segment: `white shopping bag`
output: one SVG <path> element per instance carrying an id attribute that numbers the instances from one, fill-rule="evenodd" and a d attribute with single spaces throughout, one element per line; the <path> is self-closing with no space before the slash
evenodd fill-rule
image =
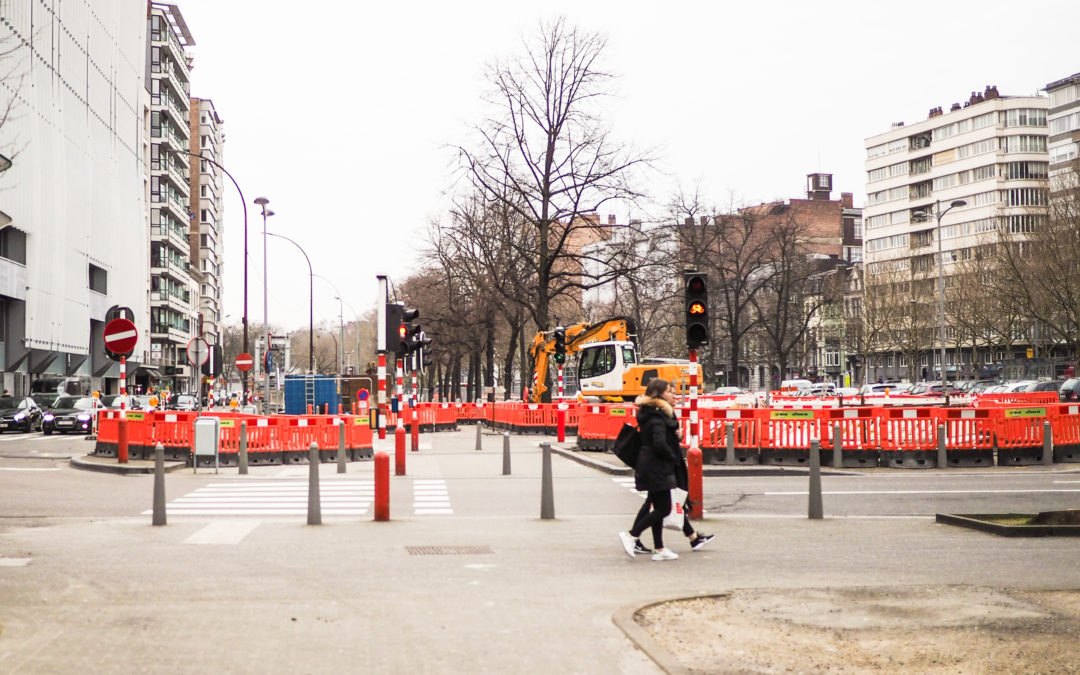
<path id="1" fill-rule="evenodd" d="M 664 519 L 664 527 L 668 529 L 682 530 L 684 519 L 684 504 L 688 495 L 686 491 L 681 489 L 676 488 L 671 491 L 672 508 L 671 511 Z"/>

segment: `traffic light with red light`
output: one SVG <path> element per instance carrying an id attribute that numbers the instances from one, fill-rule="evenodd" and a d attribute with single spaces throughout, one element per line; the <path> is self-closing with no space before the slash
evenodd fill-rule
<path id="1" fill-rule="evenodd" d="M 709 322 L 707 274 L 692 272 L 688 272 L 684 274 L 685 292 L 686 326 L 687 345 L 691 350 L 709 344 Z"/>

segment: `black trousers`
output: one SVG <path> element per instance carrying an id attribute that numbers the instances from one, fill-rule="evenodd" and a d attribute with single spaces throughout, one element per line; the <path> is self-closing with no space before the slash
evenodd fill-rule
<path id="1" fill-rule="evenodd" d="M 648 527 L 652 530 L 654 549 L 664 548 L 663 539 L 663 520 L 670 512 L 672 507 L 671 500 L 671 489 L 659 491 L 651 491 L 647 493 L 647 498 L 636 516 L 634 525 L 629 532 L 633 537 L 638 538 Z"/>

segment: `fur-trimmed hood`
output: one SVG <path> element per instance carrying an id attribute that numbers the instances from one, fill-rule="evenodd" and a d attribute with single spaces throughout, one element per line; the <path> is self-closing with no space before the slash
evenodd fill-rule
<path id="1" fill-rule="evenodd" d="M 640 407 L 643 406 L 649 406 L 654 407 L 664 412 L 668 417 L 675 418 L 675 413 L 671 405 L 665 400 L 658 398 L 650 397 L 643 395 L 636 397 L 635 404 Z"/>

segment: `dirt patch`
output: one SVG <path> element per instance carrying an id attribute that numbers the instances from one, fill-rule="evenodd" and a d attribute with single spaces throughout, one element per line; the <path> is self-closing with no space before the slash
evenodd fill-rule
<path id="1" fill-rule="evenodd" d="M 684 667 L 704 672 L 745 672 L 768 673 L 809 672 L 857 673 L 862 672 L 976 673 L 1036 672 L 1043 673 L 1076 673 L 1080 659 L 1080 591 L 1027 592 L 969 587 L 917 587 L 861 589 L 743 590 L 720 596 L 674 601 L 645 608 L 634 615 L 635 621 Z"/>

